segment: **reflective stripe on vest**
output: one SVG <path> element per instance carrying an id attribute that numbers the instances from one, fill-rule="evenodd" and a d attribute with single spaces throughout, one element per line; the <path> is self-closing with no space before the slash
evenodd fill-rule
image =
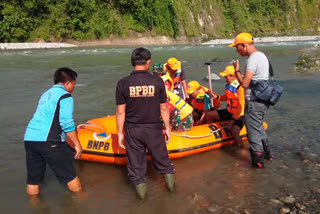
<path id="1" fill-rule="evenodd" d="M 161 77 L 165 84 L 168 80 L 169 86 L 168 90 L 171 91 L 173 91 L 174 87 L 174 84 L 172 79 L 168 72 L 166 74 L 161 76 Z"/>
<path id="2" fill-rule="evenodd" d="M 177 70 L 174 74 L 173 80 L 174 84 L 174 87 L 175 89 L 178 88 L 181 81 L 181 77 L 182 73 L 181 69 L 177 69 Z"/>
<path id="3" fill-rule="evenodd" d="M 167 95 L 169 99 L 170 104 L 174 105 L 180 112 L 181 118 L 182 119 L 183 119 L 189 115 L 193 110 L 192 106 L 191 106 L 187 103 L 181 98 L 177 95 L 167 90 Z"/>
<path id="4" fill-rule="evenodd" d="M 231 114 L 235 114 L 238 110 L 239 107 L 241 107 L 240 105 L 240 101 L 239 101 L 237 92 L 240 86 L 239 82 L 238 81 L 234 81 L 230 84 L 226 85 L 226 91 L 225 89 L 228 98 L 227 103 L 227 109 Z"/>

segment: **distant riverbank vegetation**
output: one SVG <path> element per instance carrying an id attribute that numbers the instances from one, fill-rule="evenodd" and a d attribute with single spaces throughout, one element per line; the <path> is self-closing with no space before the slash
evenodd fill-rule
<path id="1" fill-rule="evenodd" d="M 82 41 L 87 40 L 106 39 L 111 36 L 122 37 L 133 36 L 137 33 L 150 36 L 161 35 L 176 38 L 180 36 L 195 37 L 200 39 L 219 38 L 228 38 L 241 31 L 248 31 L 257 36 L 284 35 L 295 35 L 318 34 L 320 29 L 320 0 L 1 0 L 0 5 L 0 42 L 21 42 L 41 40 L 48 41 L 60 41 L 73 40 Z"/>

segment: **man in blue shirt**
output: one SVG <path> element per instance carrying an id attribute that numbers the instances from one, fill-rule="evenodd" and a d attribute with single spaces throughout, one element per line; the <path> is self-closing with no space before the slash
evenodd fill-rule
<path id="1" fill-rule="evenodd" d="M 76 83 L 77 73 L 69 68 L 60 68 L 55 71 L 54 78 L 55 85 L 44 93 L 42 95 L 39 101 L 37 109 L 27 127 L 24 138 L 26 155 L 27 177 L 27 195 L 36 195 L 40 193 L 40 185 L 43 181 L 47 163 L 54 172 L 59 181 L 66 184 L 71 191 L 78 192 L 82 190 L 81 184 L 73 166 L 73 159 L 79 159 L 82 153 L 82 148 L 76 133 L 76 128 L 73 119 L 73 99 L 71 94 L 74 90 Z M 74 157 L 65 140 L 66 135 L 74 142 L 76 153 Z"/>

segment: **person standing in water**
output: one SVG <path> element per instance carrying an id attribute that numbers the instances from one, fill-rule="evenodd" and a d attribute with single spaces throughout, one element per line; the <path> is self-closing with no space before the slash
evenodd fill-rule
<path id="1" fill-rule="evenodd" d="M 264 167 L 264 159 L 271 160 L 273 159 L 270 149 L 266 132 L 263 125 L 264 117 L 269 107 L 269 105 L 264 102 L 257 99 L 251 91 L 250 84 L 252 80 L 269 80 L 269 62 L 265 54 L 257 50 L 254 44 L 254 37 L 249 33 L 244 32 L 237 35 L 234 42 L 228 47 L 235 47 L 239 55 L 248 57 L 245 71 L 243 76 L 240 70 L 239 60 L 235 60 L 233 63 L 235 70 L 235 74 L 240 84 L 245 90 L 245 98 L 246 102 L 245 113 L 245 119 L 250 147 L 249 149 L 251 157 L 252 165 L 254 167 L 260 168 Z"/>
<path id="2" fill-rule="evenodd" d="M 27 178 L 27 195 L 36 195 L 40 193 L 40 184 L 43 182 L 47 163 L 53 171 L 60 182 L 66 184 L 71 192 L 78 192 L 82 190 L 81 184 L 73 165 L 73 159 L 79 159 L 82 153 L 82 148 L 76 133 L 76 129 L 73 118 L 73 99 L 71 95 L 75 88 L 76 84 L 77 73 L 71 69 L 63 67 L 56 70 L 54 76 L 54 86 L 45 92 L 40 98 L 37 109 L 27 127 L 24 138 L 24 142 L 26 154 Z M 72 140 L 75 145 L 75 153 L 74 157 L 65 140 L 66 135 Z"/>
<path id="3" fill-rule="evenodd" d="M 130 75 L 118 81 L 116 91 L 116 102 L 117 106 L 116 113 L 119 146 L 127 150 L 127 164 L 128 174 L 131 181 L 135 186 L 136 191 L 140 199 L 145 199 L 147 191 L 146 179 L 147 161 L 147 157 L 146 148 L 150 155 L 154 165 L 158 172 L 164 176 L 169 191 L 174 191 L 175 183 L 174 177 L 175 169 L 168 155 L 166 144 L 165 137 L 162 131 L 164 122 L 165 130 L 164 130 L 168 143 L 170 139 L 169 113 L 167 105 L 167 98 L 165 86 L 161 78 L 148 72 L 151 62 L 151 55 L 150 51 L 141 47 L 133 51 L 131 57 L 131 63 L 134 68 Z"/>

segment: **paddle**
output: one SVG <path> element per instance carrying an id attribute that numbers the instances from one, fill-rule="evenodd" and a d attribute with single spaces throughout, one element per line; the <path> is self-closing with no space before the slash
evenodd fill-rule
<path id="1" fill-rule="evenodd" d="M 212 85 L 211 78 L 212 80 L 211 71 L 211 64 L 213 63 L 209 62 L 206 62 L 205 65 L 207 65 L 208 69 L 208 76 L 209 84 L 210 94 L 212 91 Z M 211 106 L 214 106 L 212 97 L 210 100 L 211 100 Z M 218 75 L 219 79 L 220 79 L 220 78 Z"/>

